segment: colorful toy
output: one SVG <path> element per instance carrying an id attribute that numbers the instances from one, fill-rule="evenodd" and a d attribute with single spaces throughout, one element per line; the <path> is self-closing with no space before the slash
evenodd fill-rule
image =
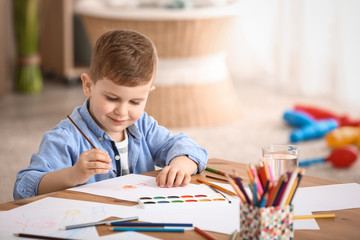
<path id="1" fill-rule="evenodd" d="M 297 104 L 293 110 L 285 111 L 283 118 L 290 126 L 298 128 L 293 130 L 290 136 L 290 141 L 295 143 L 304 140 L 319 138 L 325 136 L 325 140 L 328 146 L 334 149 L 329 156 L 325 158 L 321 158 L 305 160 L 299 162 L 299 166 L 307 166 L 318 163 L 327 162 L 331 162 L 332 166 L 339 168 L 345 168 L 350 166 L 358 159 L 358 149 L 352 144 L 356 144 L 360 149 L 360 120 L 352 120 L 346 115 L 338 115 L 330 111 L 316 107 L 308 106 Z"/>
<path id="2" fill-rule="evenodd" d="M 288 110 L 284 112 L 283 118 L 289 125 L 294 127 L 298 127 L 298 129 L 293 130 L 290 136 L 290 141 L 294 143 L 306 140 L 314 139 L 323 137 L 327 133 L 332 130 L 338 127 L 338 122 L 334 119 L 330 119 L 320 120 L 316 121 L 313 117 L 306 113 L 301 111 L 293 110 Z"/>
<path id="3" fill-rule="evenodd" d="M 360 127 L 356 127 L 344 126 L 333 130 L 327 134 L 326 133 L 325 139 L 328 146 L 332 148 L 336 148 L 341 147 L 352 144 L 356 144 L 360 149 Z"/>
<path id="4" fill-rule="evenodd" d="M 323 137 L 327 133 L 332 130 L 338 127 L 338 125 L 337 121 L 333 119 L 328 119 L 330 120 L 322 120 L 295 130 L 291 133 L 290 138 L 291 142 L 295 143 L 298 142 L 305 140 L 315 139 Z"/>
<path id="5" fill-rule="evenodd" d="M 351 145 L 347 145 L 349 146 L 345 146 L 334 149 L 330 155 L 326 158 L 321 158 L 306 160 L 299 161 L 299 166 L 303 167 L 319 163 L 326 162 L 330 162 L 334 167 L 339 168 L 345 168 L 349 167 L 357 160 L 358 156 L 358 150 L 355 146 Z"/>
<path id="6" fill-rule="evenodd" d="M 287 123 L 288 124 L 293 127 L 302 127 L 306 125 L 309 125 L 315 122 L 315 119 L 309 114 L 305 112 L 297 110 L 288 110 L 284 112 L 283 118 Z"/>
<path id="7" fill-rule="evenodd" d="M 305 112 L 309 114 L 314 118 L 318 120 L 332 118 L 337 120 L 339 124 L 339 126 L 360 126 L 360 119 L 354 120 L 350 119 L 348 115 L 344 114 L 345 115 L 339 115 L 332 112 L 328 110 L 322 109 L 318 107 L 302 105 L 297 103 L 294 107 L 295 110 L 301 111 Z"/>

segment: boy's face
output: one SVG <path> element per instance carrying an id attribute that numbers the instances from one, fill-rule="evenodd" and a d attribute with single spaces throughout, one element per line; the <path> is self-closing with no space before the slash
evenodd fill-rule
<path id="1" fill-rule="evenodd" d="M 122 136 L 123 130 L 138 120 L 142 114 L 146 105 L 149 92 L 153 90 L 154 88 L 151 81 L 145 85 L 130 87 L 115 84 L 110 80 L 105 78 L 99 80 L 94 84 L 93 82 L 87 74 L 83 74 L 81 78 L 83 82 L 83 89 L 86 97 L 90 98 L 90 104 L 89 109 L 90 113 L 99 126 L 111 136 L 114 141 L 118 141 L 122 140 Z"/>

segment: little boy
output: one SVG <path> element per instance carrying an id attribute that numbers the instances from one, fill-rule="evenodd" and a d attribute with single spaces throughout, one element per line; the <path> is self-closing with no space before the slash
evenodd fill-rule
<path id="1" fill-rule="evenodd" d="M 184 134 L 172 135 L 170 131 L 158 125 L 154 119 L 146 114 L 144 110 L 149 93 L 155 89 L 154 82 L 158 61 L 155 46 L 147 37 L 136 32 L 123 30 L 118 30 L 105 33 L 98 40 L 93 51 L 90 67 L 90 74 L 83 73 L 81 77 L 84 93 L 87 98 L 82 106 L 76 107 L 70 117 L 93 144 L 97 148 L 93 148 L 87 140 L 69 119 L 63 120 L 52 130 L 44 134 L 38 153 L 33 154 L 29 167 L 18 173 L 14 188 L 14 200 L 61 190 L 83 184 L 91 183 L 131 173 L 138 174 L 155 170 L 155 165 L 163 168 L 155 179 L 160 187 L 184 186 L 189 183 L 191 174 L 203 171 L 207 162 L 207 152 Z M 113 171 L 109 171 L 110 167 L 115 169 L 117 174 Z"/>

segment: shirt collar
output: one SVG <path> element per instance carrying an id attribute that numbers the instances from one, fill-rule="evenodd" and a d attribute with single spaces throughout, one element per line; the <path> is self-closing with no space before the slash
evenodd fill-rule
<path id="1" fill-rule="evenodd" d="M 91 116 L 88 108 L 89 104 L 89 99 L 87 98 L 84 102 L 80 108 L 79 112 L 81 116 L 87 125 L 88 128 L 98 137 L 104 137 L 105 131 L 101 129 Z"/>

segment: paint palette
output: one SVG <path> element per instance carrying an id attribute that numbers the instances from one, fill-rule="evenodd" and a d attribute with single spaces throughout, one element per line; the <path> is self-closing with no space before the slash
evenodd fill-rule
<path id="1" fill-rule="evenodd" d="M 217 205 L 221 205 L 228 204 L 228 200 L 223 197 L 222 195 L 218 194 L 209 195 L 201 194 L 196 195 L 192 195 L 170 196 L 156 196 L 140 197 L 138 200 L 140 208 L 173 207 L 177 207 L 175 208 L 182 207 L 207 207 Z"/>

